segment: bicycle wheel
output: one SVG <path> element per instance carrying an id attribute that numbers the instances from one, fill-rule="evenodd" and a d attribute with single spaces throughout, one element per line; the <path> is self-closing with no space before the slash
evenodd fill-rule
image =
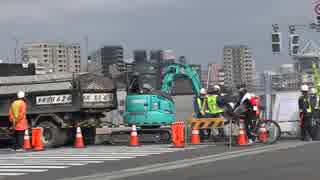
<path id="1" fill-rule="evenodd" d="M 266 124 L 265 125 L 267 132 L 268 135 L 267 140 L 265 143 L 266 144 L 272 144 L 279 140 L 279 139 L 281 135 L 281 131 L 280 127 L 278 123 L 272 120 L 261 120 L 263 121 L 259 122 L 257 131 L 258 133 L 260 129 L 262 124 Z M 259 136 L 258 137 L 259 139 Z"/>

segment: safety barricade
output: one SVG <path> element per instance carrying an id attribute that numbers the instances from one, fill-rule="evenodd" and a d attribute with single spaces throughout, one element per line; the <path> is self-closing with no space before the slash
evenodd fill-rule
<path id="1" fill-rule="evenodd" d="M 218 128 L 224 128 L 224 119 L 220 118 L 192 118 L 189 120 L 189 124 L 192 130 L 193 129 L 197 129 L 197 130 L 201 129 Z"/>
<path id="2" fill-rule="evenodd" d="M 185 126 L 183 121 L 179 121 L 177 122 L 176 122 L 171 125 L 172 131 L 172 142 L 176 148 L 181 148 L 185 147 L 185 137 L 184 133 L 185 129 Z"/>
<path id="3" fill-rule="evenodd" d="M 222 118 L 196 118 L 192 116 L 192 117 L 189 118 L 188 123 L 188 124 L 191 129 L 192 134 L 191 139 L 191 144 L 197 145 L 195 144 L 201 144 L 200 141 L 199 130 L 204 129 L 209 129 L 213 128 L 217 129 L 221 129 L 225 128 L 224 123 L 225 120 Z M 231 147 L 232 141 L 232 136 L 230 133 L 230 135 L 226 143 L 227 144 Z M 230 132 L 232 128 L 232 126 L 231 125 L 230 128 Z"/>

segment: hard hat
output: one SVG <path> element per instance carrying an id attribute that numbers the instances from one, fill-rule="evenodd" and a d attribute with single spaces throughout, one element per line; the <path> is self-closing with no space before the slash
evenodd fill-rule
<path id="1" fill-rule="evenodd" d="M 19 91 L 17 94 L 17 97 L 20 98 L 24 98 L 25 97 L 25 93 L 23 91 Z"/>
<path id="2" fill-rule="evenodd" d="M 309 89 L 308 85 L 302 85 L 301 87 L 301 91 L 309 91 Z"/>
<path id="3" fill-rule="evenodd" d="M 219 93 L 221 89 L 219 85 L 214 85 L 213 88 L 213 92 L 215 93 Z"/>
<path id="4" fill-rule="evenodd" d="M 214 85 L 214 89 L 219 90 L 221 89 L 219 85 Z"/>
<path id="5" fill-rule="evenodd" d="M 200 94 L 206 94 L 206 89 L 202 88 L 201 87 Z"/>

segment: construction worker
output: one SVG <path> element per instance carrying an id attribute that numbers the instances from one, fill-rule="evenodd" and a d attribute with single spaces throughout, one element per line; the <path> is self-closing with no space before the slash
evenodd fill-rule
<path id="1" fill-rule="evenodd" d="M 17 94 L 17 98 L 11 105 L 9 111 L 9 120 L 11 121 L 13 130 L 14 130 L 14 141 L 13 150 L 18 151 L 23 151 L 23 147 L 25 130 L 29 129 L 28 128 L 28 124 L 26 116 L 27 105 L 24 99 L 25 98 L 25 94 L 23 91 L 19 91 Z"/>
<path id="2" fill-rule="evenodd" d="M 212 90 L 207 97 L 207 107 L 208 107 L 206 111 L 206 117 L 218 117 L 224 113 L 223 104 L 223 98 L 221 94 L 221 89 L 219 85 L 215 85 Z"/>
<path id="3" fill-rule="evenodd" d="M 200 96 L 196 97 L 195 98 L 194 103 L 194 107 L 196 118 L 201 118 L 205 117 L 206 113 L 205 115 L 206 109 L 207 93 L 206 89 L 202 88 L 201 88 L 200 92 Z"/>
<path id="4" fill-rule="evenodd" d="M 251 93 L 250 94 L 246 88 L 245 84 L 242 84 L 237 87 L 239 95 L 239 98 L 238 102 L 235 107 L 236 108 L 240 106 L 243 106 L 243 110 L 240 114 L 244 115 L 244 120 L 246 132 L 247 135 L 249 140 L 249 144 L 252 144 L 254 141 L 255 143 L 256 137 L 252 134 L 253 126 L 253 122 L 257 119 L 256 112 L 254 101 L 255 96 Z"/>
<path id="5" fill-rule="evenodd" d="M 195 96 L 194 105 L 195 117 L 198 118 L 204 118 L 206 117 L 207 101 L 207 90 L 203 88 L 201 88 L 200 91 L 200 95 L 196 97 Z M 200 139 L 203 140 L 207 139 L 210 135 L 210 131 L 209 131 L 206 129 L 200 129 L 199 132 Z"/>
<path id="6" fill-rule="evenodd" d="M 308 95 L 309 88 L 308 85 L 302 85 L 301 88 L 302 95 L 299 98 L 299 102 L 298 100 L 299 105 L 300 117 L 301 121 L 300 125 L 301 129 L 301 140 L 306 141 L 312 140 L 312 136 L 311 138 L 312 132 L 312 109 L 310 101 Z"/>
<path id="7" fill-rule="evenodd" d="M 310 102 L 312 110 L 312 116 L 313 120 L 318 121 L 319 121 L 320 117 L 320 98 L 318 94 L 317 96 L 316 88 L 311 88 L 310 91 Z"/>

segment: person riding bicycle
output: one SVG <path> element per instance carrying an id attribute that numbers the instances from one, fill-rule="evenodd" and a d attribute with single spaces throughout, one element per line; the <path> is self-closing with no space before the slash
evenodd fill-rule
<path id="1" fill-rule="evenodd" d="M 255 98 L 254 94 L 248 92 L 248 91 L 245 85 L 243 84 L 242 84 L 238 86 L 237 87 L 239 95 L 239 99 L 235 107 L 236 108 L 242 105 L 245 111 L 241 112 L 241 115 L 244 115 L 245 124 L 245 128 L 247 136 L 248 136 L 249 142 L 251 145 L 254 141 L 255 143 L 256 137 L 252 134 L 253 126 L 253 122 L 256 121 L 257 118 L 256 113 L 257 110 Z"/>

